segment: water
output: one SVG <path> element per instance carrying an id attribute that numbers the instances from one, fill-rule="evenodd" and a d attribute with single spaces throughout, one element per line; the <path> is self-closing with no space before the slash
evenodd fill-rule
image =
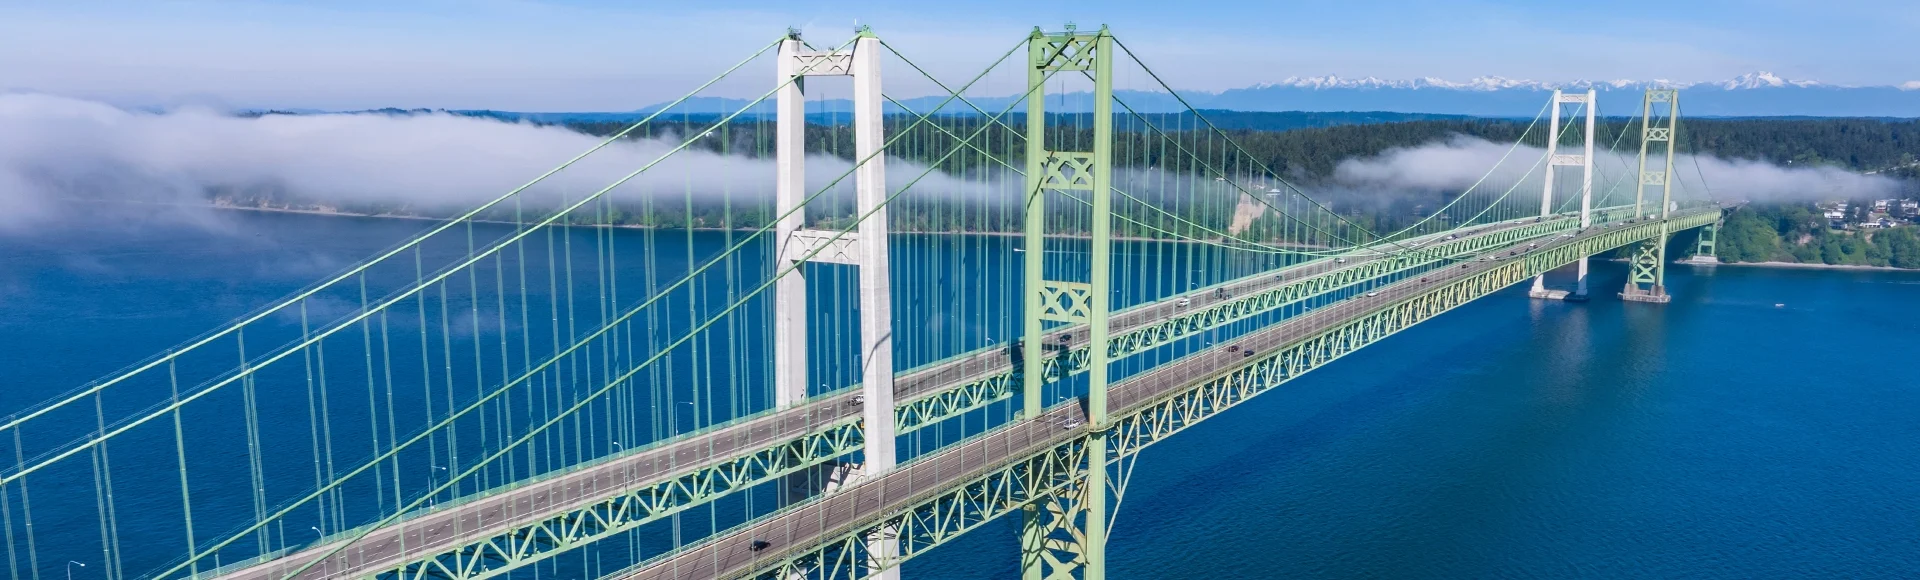
<path id="1" fill-rule="evenodd" d="M 1920 273 L 1780 270 L 1732 267 L 1670 270 L 1673 304 L 1621 304 L 1607 292 L 1621 285 L 1624 269 L 1600 263 L 1595 276 L 1596 300 L 1581 305 L 1527 301 L 1521 288 L 1509 289 L 1361 351 L 1145 451 L 1118 510 L 1109 562 L 1114 578 L 1435 577 L 1912 577 L 1920 573 L 1920 422 L 1920 384 L 1910 364 L 1920 323 L 1909 311 L 1920 295 Z M 422 229 L 419 221 L 240 215 L 220 220 L 219 227 L 117 226 L 93 232 L 0 237 L 0 366 L 10 387 L 0 392 L 1 411 L 38 401 L 216 326 Z M 997 521 L 907 564 L 909 578 L 1001 578 L 1016 574 L 1016 522 Z M 172 546 L 131 546 L 128 551 L 176 551 Z"/>

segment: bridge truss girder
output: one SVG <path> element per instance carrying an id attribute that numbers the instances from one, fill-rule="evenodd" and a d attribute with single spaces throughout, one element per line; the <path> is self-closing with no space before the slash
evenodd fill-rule
<path id="1" fill-rule="evenodd" d="M 862 422 L 849 419 L 808 434 L 798 440 L 782 442 L 720 464 L 684 473 L 673 478 L 626 490 L 616 496 L 420 555 L 405 563 L 364 577 L 382 580 L 479 580 L 496 577 L 578 547 L 622 534 L 739 490 L 775 481 L 859 449 L 863 439 Z"/>
<path id="2" fill-rule="evenodd" d="M 443 549 L 424 553 L 407 563 L 370 576 L 374 578 L 472 580 L 494 577 L 553 555 L 623 533 L 693 507 L 818 466 L 864 448 L 862 422 L 849 418 L 797 438 L 761 447 L 751 452 L 663 480 L 648 483 L 605 500 Z M 1116 360 L 1224 325 L 1270 312 L 1322 294 L 1466 254 L 1473 254 L 1577 229 L 1577 217 L 1568 216 L 1488 234 L 1435 242 L 1427 251 L 1359 262 L 1351 267 L 1321 273 L 1181 315 L 1161 323 L 1110 338 L 1108 355 Z M 895 412 L 901 434 L 1010 398 L 1023 380 L 1020 368 L 973 380 L 957 387 L 907 402 Z M 1084 346 L 1045 361 L 1046 381 L 1059 381 L 1061 374 L 1086 372 L 1089 349 Z M 1602 222 L 1624 217 L 1632 209 L 1624 207 L 1596 211 Z M 920 528 L 936 527 L 933 522 L 922 522 Z"/>
<path id="3" fill-rule="evenodd" d="M 1715 223 L 1719 211 L 1703 211 L 1656 222 L 1643 223 L 1531 252 L 1523 259 L 1509 261 L 1368 312 L 1341 325 L 1295 341 L 1194 382 L 1192 386 L 1121 411 L 1104 432 L 1110 442 L 1103 463 L 1112 464 L 1174 434 L 1321 366 L 1471 301 L 1583 258 L 1663 235 Z M 901 530 L 901 560 L 910 559 L 992 519 L 1015 512 L 1022 512 L 1037 499 L 1068 492 L 1079 478 L 1060 458 L 1087 453 L 1092 436 L 1079 435 L 1026 457 L 1010 458 L 998 467 L 889 513 L 877 514 L 822 535 L 814 547 L 769 562 L 751 577 L 779 580 L 800 575 L 811 578 L 861 578 L 857 570 L 828 568 L 851 559 L 826 556 L 848 550 L 876 531 L 894 526 Z M 1052 471 L 1035 471 L 1044 465 Z"/>
<path id="4" fill-rule="evenodd" d="M 1398 255 L 1384 259 L 1363 261 L 1353 266 L 1310 276 L 1183 314 L 1154 325 L 1125 332 L 1110 339 L 1108 349 L 1109 360 L 1117 360 L 1228 324 L 1272 312 L 1326 293 L 1390 275 L 1402 273 L 1456 257 L 1577 230 L 1580 218 L 1572 215 L 1489 234 L 1442 241 L 1426 251 Z M 1023 370 L 1016 369 L 983 376 L 958 386 L 901 402 L 895 415 L 899 433 L 907 433 L 1011 398 L 1023 379 Z M 1086 372 L 1091 348 L 1082 345 L 1058 356 L 1044 358 L 1041 368 L 1044 381 L 1059 381 L 1065 375 Z M 1598 222 L 1614 221 L 1629 215 L 1632 210 L 1625 206 L 1594 211 Z"/>

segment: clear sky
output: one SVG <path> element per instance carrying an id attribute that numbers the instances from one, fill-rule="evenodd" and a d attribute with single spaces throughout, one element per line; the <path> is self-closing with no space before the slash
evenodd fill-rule
<path id="1" fill-rule="evenodd" d="M 795 26 L 812 39 L 842 40 L 859 22 L 943 77 L 963 77 L 982 68 L 1038 24 L 1052 30 L 1071 20 L 1088 29 L 1104 23 L 1182 90 L 1220 90 L 1297 76 L 1438 77 L 1453 80 L 1489 75 L 1540 80 L 1609 79 L 1708 81 L 1766 69 L 1787 78 L 1857 85 L 1892 85 L 1920 78 L 1920 13 L 1911 0 L 1501 0 L 1135 1 L 988 0 L 945 2 L 791 0 L 786 2 L 450 0 L 432 1 L 190 1 L 0 0 L 0 89 L 40 91 L 140 107 L 202 102 L 221 106 L 344 109 L 390 106 L 550 111 L 623 111 L 677 96 Z"/>

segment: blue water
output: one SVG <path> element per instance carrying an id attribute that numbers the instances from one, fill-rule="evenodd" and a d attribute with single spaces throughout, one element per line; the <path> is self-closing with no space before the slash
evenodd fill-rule
<path id="1" fill-rule="evenodd" d="M 1920 273 L 1780 270 L 1732 267 L 1670 270 L 1673 304 L 1623 304 L 1610 296 L 1625 274 L 1614 264 L 1598 264 L 1590 304 L 1539 303 L 1516 288 L 1472 304 L 1348 357 L 1149 449 L 1141 456 L 1118 511 L 1109 552 L 1113 577 L 1325 578 L 1638 577 L 1740 578 L 1805 576 L 1907 578 L 1920 576 L 1920 422 L 1920 382 L 1912 365 L 1920 329 Z M 421 222 L 247 215 L 191 225 L 130 222 L 86 231 L 33 232 L 0 237 L 0 378 L 0 413 L 18 409 L 154 353 L 284 295 L 423 228 Z M 1001 578 L 1017 574 L 1016 522 L 1000 520 L 906 565 L 909 578 Z M 131 546 L 129 552 L 177 552 L 173 546 Z M 73 523 L 91 525 L 90 510 Z"/>

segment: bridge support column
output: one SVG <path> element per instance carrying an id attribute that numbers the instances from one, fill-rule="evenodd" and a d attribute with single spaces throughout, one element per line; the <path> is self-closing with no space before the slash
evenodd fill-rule
<path id="1" fill-rule="evenodd" d="M 1591 199 L 1594 147 L 1594 137 L 1597 103 L 1595 91 L 1589 90 L 1583 94 L 1566 94 L 1556 89 L 1551 96 L 1549 136 L 1540 216 L 1544 219 L 1552 215 L 1556 168 L 1560 166 L 1578 166 L 1582 174 L 1580 220 L 1581 231 L 1591 226 Z M 1565 103 L 1580 103 L 1585 112 L 1583 153 L 1577 155 L 1559 154 L 1558 149 L 1560 138 L 1561 106 Z M 1534 298 L 1573 301 L 1587 301 L 1588 260 L 1583 257 L 1578 262 L 1575 290 L 1570 293 L 1566 290 L 1550 289 L 1546 286 L 1543 273 L 1535 277 L 1529 295 Z"/>
<path id="2" fill-rule="evenodd" d="M 880 68 L 881 45 L 872 32 L 863 29 L 855 43 L 852 63 L 855 153 L 859 165 L 856 171 L 856 207 L 862 216 L 857 243 L 861 259 L 859 276 L 862 344 L 862 394 L 865 462 L 860 477 L 878 477 L 891 471 L 897 463 L 893 355 L 887 202 L 888 195 L 884 161 L 883 101 Z M 868 577 L 889 580 L 899 579 L 897 531 L 884 529 L 869 540 L 868 551 L 871 564 L 882 569 Z"/>
<path id="3" fill-rule="evenodd" d="M 1027 580 L 1052 580 L 1078 578 L 1104 578 L 1104 542 L 1092 543 L 1090 539 L 1104 539 L 1107 521 L 1106 498 L 1108 486 L 1104 461 L 1098 460 L 1106 456 L 1106 436 L 1099 435 L 1089 439 L 1088 444 L 1080 450 L 1082 456 L 1061 459 L 1077 467 L 1071 483 L 1061 493 L 1041 498 L 1022 507 L 1022 579 Z"/>
<path id="4" fill-rule="evenodd" d="M 1679 114 L 1678 91 L 1670 89 L 1648 89 L 1643 99 L 1643 135 L 1639 156 L 1639 177 L 1635 199 L 1635 220 L 1657 218 L 1663 221 L 1660 235 L 1638 247 L 1631 258 L 1631 275 L 1620 295 L 1623 300 L 1637 302 L 1665 303 L 1671 300 L 1664 286 L 1667 241 L 1670 233 L 1664 223 L 1673 209 L 1671 179 Z M 1648 171 L 1648 155 L 1654 143 L 1664 144 L 1664 158 L 1658 171 Z M 1657 212 L 1645 206 L 1645 195 L 1647 186 L 1659 186 L 1662 193 Z M 1667 110 L 1663 123 L 1654 110 L 1662 103 Z"/>
<path id="5" fill-rule="evenodd" d="M 1111 175 L 1113 131 L 1112 38 L 1104 27 L 1096 34 L 1077 33 L 1070 25 L 1064 33 L 1046 34 L 1036 28 L 1029 40 L 1028 66 L 1026 208 L 1024 229 L 1025 279 L 1023 321 L 1021 419 L 1033 420 L 1045 414 L 1048 402 L 1044 389 L 1050 384 L 1065 384 L 1065 377 L 1042 376 L 1047 323 L 1086 323 L 1089 329 L 1088 382 L 1084 401 L 1085 420 L 1061 424 L 1060 428 L 1087 429 L 1082 469 L 1067 492 L 1037 499 L 1026 507 L 1022 539 L 1022 575 L 1026 579 L 1104 578 L 1107 513 L 1107 406 L 1111 239 Z M 1051 280 L 1046 277 L 1045 199 L 1049 195 L 1071 195 L 1084 191 L 1091 207 L 1090 261 L 1086 282 Z M 1091 71 L 1094 80 L 1093 151 L 1046 151 L 1045 82 L 1061 71 Z"/>
<path id="6" fill-rule="evenodd" d="M 1624 301 L 1664 303 L 1671 301 L 1664 287 L 1664 248 L 1667 237 L 1664 233 L 1658 238 L 1646 241 L 1636 246 L 1630 259 L 1630 278 L 1620 295 Z"/>
<path id="7" fill-rule="evenodd" d="M 804 225 L 805 211 L 798 208 L 805 195 L 805 146 L 804 77 L 823 66 L 808 70 L 806 66 L 826 57 L 807 51 L 795 32 L 778 48 L 777 81 L 784 84 L 776 94 L 776 204 L 775 251 L 777 271 L 793 264 L 804 255 L 803 248 L 796 244 L 796 235 Z M 774 404 L 776 408 L 786 408 L 803 401 L 808 394 L 808 305 L 805 267 L 801 265 L 776 281 Z"/>
<path id="8" fill-rule="evenodd" d="M 1685 263 L 1696 265 L 1715 265 L 1721 263 L 1717 256 L 1716 246 L 1717 242 L 1717 229 L 1721 224 L 1717 223 L 1704 226 L 1699 230 L 1694 254 L 1687 259 Z"/>
<path id="9" fill-rule="evenodd" d="M 807 51 L 796 34 L 781 44 L 777 69 L 780 83 L 787 83 L 776 97 L 776 212 L 781 216 L 776 226 L 780 265 L 813 262 L 853 265 L 859 268 L 861 395 L 865 463 L 847 474 L 853 479 L 879 476 L 891 471 L 897 462 L 888 227 L 880 59 L 882 48 L 870 30 L 862 29 L 849 52 Z M 852 76 L 853 86 L 853 116 L 857 233 L 804 229 L 804 210 L 796 211 L 807 194 L 804 177 L 804 79 L 808 76 Z M 796 405 L 807 398 L 807 298 L 802 265 L 778 282 L 775 324 L 775 397 L 779 407 Z M 881 532 L 868 544 L 869 565 L 878 569 L 869 577 L 898 578 L 898 545 L 891 532 Z M 832 483 L 807 481 L 781 487 L 793 501 L 791 489 L 830 491 Z M 797 478 L 815 475 L 803 471 Z"/>

